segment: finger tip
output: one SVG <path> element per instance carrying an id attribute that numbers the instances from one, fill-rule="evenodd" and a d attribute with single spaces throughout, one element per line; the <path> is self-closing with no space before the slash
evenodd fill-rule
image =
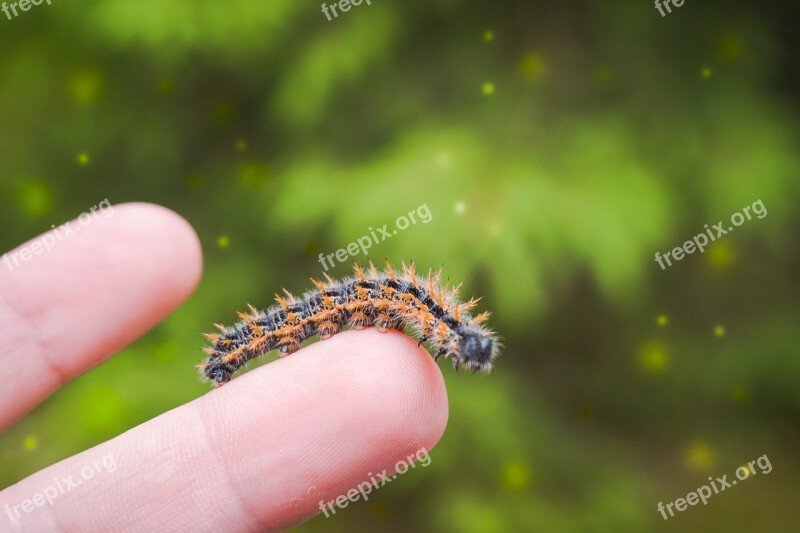
<path id="1" fill-rule="evenodd" d="M 156 204 L 141 202 L 114 205 L 115 230 L 125 232 L 128 241 L 141 245 L 141 253 L 160 267 L 162 275 L 169 275 L 173 288 L 178 288 L 184 296 L 192 292 L 199 282 L 202 272 L 202 250 L 199 238 L 194 229 L 187 220 L 174 211 Z"/>
<path id="2" fill-rule="evenodd" d="M 372 327 L 366 330 L 345 332 L 337 341 L 346 347 L 338 353 L 340 366 L 358 385 L 360 395 L 369 398 L 375 409 L 382 413 L 381 419 L 387 436 L 397 442 L 399 434 L 416 447 L 432 447 L 444 433 L 449 413 L 447 393 L 443 376 L 440 369 L 428 352 L 418 346 L 417 342 L 400 332 L 380 333 Z"/>

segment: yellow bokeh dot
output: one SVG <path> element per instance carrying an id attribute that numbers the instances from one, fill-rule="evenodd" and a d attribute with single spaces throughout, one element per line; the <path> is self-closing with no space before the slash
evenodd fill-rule
<path id="1" fill-rule="evenodd" d="M 256 189 L 266 184 L 268 180 L 269 172 L 267 165 L 263 163 L 255 161 L 251 161 L 240 166 L 238 173 L 238 180 L 241 185 L 248 189 Z"/>
<path id="2" fill-rule="evenodd" d="M 697 441 L 689 446 L 685 455 L 685 462 L 688 469 L 696 471 L 707 471 L 714 463 L 714 453 L 710 445 L 703 441 Z"/>
<path id="3" fill-rule="evenodd" d="M 535 52 L 530 52 L 525 55 L 520 63 L 519 70 L 523 77 L 534 79 L 540 79 L 545 75 L 547 67 L 545 62 L 542 56 Z"/>
<path id="4" fill-rule="evenodd" d="M 493 83 L 488 82 L 483 84 L 482 89 L 483 94 L 488 96 L 494 94 L 495 90 L 495 87 Z"/>
<path id="5" fill-rule="evenodd" d="M 35 437 L 31 436 L 29 436 L 25 438 L 23 442 L 23 446 L 26 450 L 31 451 L 35 450 L 38 446 L 38 441 Z"/>
<path id="6" fill-rule="evenodd" d="M 717 40 L 716 47 L 718 57 L 722 60 L 730 62 L 738 60 L 742 58 L 744 50 L 744 41 L 738 35 L 731 33 L 726 33 Z"/>
<path id="7" fill-rule="evenodd" d="M 524 463 L 520 461 L 508 461 L 503 467 L 501 473 L 502 484 L 508 491 L 517 492 L 524 490 L 530 485 L 531 479 L 531 475 L 530 468 Z"/>
<path id="8" fill-rule="evenodd" d="M 484 41 L 488 42 L 492 42 L 494 39 L 494 32 L 491 30 L 486 30 L 483 35 Z"/>
<path id="9" fill-rule="evenodd" d="M 165 95 L 169 94 L 173 91 L 174 87 L 174 81 L 169 77 L 162 77 L 157 81 L 156 88 L 158 93 Z"/>
<path id="10" fill-rule="evenodd" d="M 713 73 L 712 69 L 709 67 L 705 67 L 701 69 L 701 77 L 704 79 L 709 79 L 712 77 Z"/>
<path id="11" fill-rule="evenodd" d="M 726 334 L 726 328 L 722 325 L 716 325 L 714 328 L 714 335 L 719 338 L 724 337 Z"/>
<path id="12" fill-rule="evenodd" d="M 707 249 L 707 260 L 712 268 L 724 269 L 730 266 L 735 260 L 736 256 L 734 251 L 727 243 L 715 243 Z"/>
<path id="13" fill-rule="evenodd" d="M 456 214 L 463 214 L 466 210 L 466 206 L 464 202 L 458 201 L 454 206 L 454 210 Z"/>
<path id="14" fill-rule="evenodd" d="M 217 240 L 217 244 L 219 248 L 224 249 L 228 248 L 230 244 L 230 240 L 228 236 L 226 235 L 220 235 Z"/>
<path id="15" fill-rule="evenodd" d="M 18 193 L 19 204 L 22 211 L 30 215 L 37 216 L 45 214 L 50 211 L 53 201 L 50 189 L 46 184 L 39 181 L 28 181 L 23 183 L 19 186 Z"/>
<path id="16" fill-rule="evenodd" d="M 657 324 L 662 327 L 665 327 L 669 322 L 669 318 L 667 315 L 663 314 L 659 314 L 656 319 Z"/>
<path id="17" fill-rule="evenodd" d="M 639 365 L 643 371 L 651 373 L 661 373 L 669 366 L 669 357 L 666 349 L 662 344 L 656 343 L 646 343 L 641 349 L 638 357 Z"/>
<path id="18" fill-rule="evenodd" d="M 88 165 L 90 161 L 90 157 L 88 153 L 84 152 L 82 152 L 77 155 L 77 160 L 78 164 L 83 166 Z"/>
<path id="19" fill-rule="evenodd" d="M 739 403 L 743 403 L 747 400 L 748 396 L 747 390 L 743 387 L 735 387 L 731 392 L 731 396 L 734 402 Z"/>
<path id="20" fill-rule="evenodd" d="M 246 140 L 242 139 L 238 139 L 236 142 L 236 150 L 241 152 L 246 150 L 248 146 Z"/>
<path id="21" fill-rule="evenodd" d="M 611 70 L 607 67 L 600 67 L 595 70 L 595 79 L 598 83 L 602 85 L 606 84 L 610 82 L 612 78 L 612 74 Z"/>
<path id="22" fill-rule="evenodd" d="M 102 91 L 103 81 L 101 76 L 98 72 L 89 70 L 82 70 L 72 74 L 67 81 L 67 91 L 75 103 L 81 105 L 87 105 L 93 103 L 99 98 Z"/>

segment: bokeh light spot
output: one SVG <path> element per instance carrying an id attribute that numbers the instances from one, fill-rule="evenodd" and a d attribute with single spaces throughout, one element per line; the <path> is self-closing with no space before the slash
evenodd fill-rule
<path id="1" fill-rule="evenodd" d="M 598 84 L 603 85 L 607 84 L 611 81 L 612 77 L 612 73 L 609 67 L 600 67 L 595 70 L 595 79 Z"/>
<path id="2" fill-rule="evenodd" d="M 67 81 L 67 92 L 74 102 L 79 105 L 88 105 L 93 103 L 99 99 L 102 89 L 102 78 L 98 72 L 87 70 L 74 72 Z"/>
<path id="3" fill-rule="evenodd" d="M 466 210 L 466 206 L 464 202 L 460 201 L 454 205 L 454 209 L 455 213 L 459 215 L 463 214 Z"/>
<path id="4" fill-rule="evenodd" d="M 228 235 L 223 235 L 219 236 L 217 240 L 217 244 L 220 249 L 226 249 L 229 247 L 230 243 L 230 239 Z"/>
<path id="5" fill-rule="evenodd" d="M 503 466 L 501 474 L 502 483 L 505 489 L 511 492 L 518 492 L 524 490 L 530 485 L 531 479 L 531 474 L 530 469 L 526 464 L 521 461 L 509 461 Z"/>
<path id="6" fill-rule="evenodd" d="M 50 189 L 46 184 L 39 181 L 28 181 L 23 183 L 19 186 L 18 193 L 19 206 L 24 213 L 33 216 L 40 216 L 49 212 L 51 209 L 53 201 Z"/>
<path id="7" fill-rule="evenodd" d="M 713 76 L 713 72 L 711 68 L 709 67 L 703 67 L 701 70 L 701 77 L 704 79 L 709 79 Z"/>
<path id="8" fill-rule="evenodd" d="M 693 471 L 707 471 L 714 463 L 714 453 L 710 445 L 704 441 L 696 441 L 689 446 L 685 454 L 685 463 L 688 468 Z"/>
<path id="9" fill-rule="evenodd" d="M 449 169 L 452 165 L 453 162 L 451 154 L 448 152 L 439 152 L 436 157 L 436 164 L 439 168 L 444 169 Z"/>
<path id="10" fill-rule="evenodd" d="M 717 55 L 721 61 L 731 62 L 736 61 L 742 58 L 744 49 L 744 43 L 741 37 L 732 33 L 726 33 L 719 37 L 716 43 Z"/>
<path id="11" fill-rule="evenodd" d="M 483 38 L 485 42 L 492 42 L 494 39 L 494 32 L 491 30 L 486 30 L 484 33 Z"/>
<path id="12" fill-rule="evenodd" d="M 546 74 L 547 66 L 542 56 L 535 52 L 528 52 L 523 58 L 520 63 L 519 69 L 522 76 L 529 79 L 536 80 L 543 78 Z"/>
<path id="13" fill-rule="evenodd" d="M 258 162 L 250 162 L 244 164 L 239 168 L 238 179 L 242 186 L 248 189 L 256 189 L 262 186 L 267 182 L 268 176 L 268 170 L 266 165 Z"/>
<path id="14" fill-rule="evenodd" d="M 638 359 L 640 368 L 644 371 L 650 373 L 660 373 L 665 371 L 669 364 L 669 357 L 666 349 L 662 344 L 653 342 L 644 345 L 640 350 Z"/>
<path id="15" fill-rule="evenodd" d="M 38 446 L 38 440 L 33 436 L 27 436 L 23 441 L 23 446 L 25 450 L 30 451 L 35 450 Z"/>
<path id="16" fill-rule="evenodd" d="M 726 334 L 726 328 L 722 325 L 717 324 L 714 328 L 714 335 L 719 338 L 724 337 Z"/>
<path id="17" fill-rule="evenodd" d="M 163 77 L 158 80 L 156 85 L 156 89 L 158 93 L 163 95 L 167 95 L 173 92 L 174 88 L 174 81 L 169 77 Z"/>
<path id="18" fill-rule="evenodd" d="M 488 96 L 493 95 L 495 91 L 495 87 L 493 83 L 489 82 L 487 82 L 483 84 L 482 89 L 483 94 Z"/>
<path id="19" fill-rule="evenodd" d="M 711 268 L 724 269 L 730 266 L 735 261 L 735 252 L 727 243 L 713 243 L 707 250 L 707 260 Z"/>
<path id="20" fill-rule="evenodd" d="M 79 165 L 84 166 L 88 165 L 90 161 L 90 157 L 88 153 L 84 152 L 82 152 L 77 155 L 76 159 Z"/>
<path id="21" fill-rule="evenodd" d="M 748 391 L 743 387 L 739 386 L 734 388 L 731 392 L 731 396 L 733 401 L 740 404 L 746 402 L 748 398 Z"/>
<path id="22" fill-rule="evenodd" d="M 658 326 L 663 327 L 667 326 L 669 322 L 669 318 L 667 315 L 663 314 L 659 314 L 656 318 L 656 322 Z"/>

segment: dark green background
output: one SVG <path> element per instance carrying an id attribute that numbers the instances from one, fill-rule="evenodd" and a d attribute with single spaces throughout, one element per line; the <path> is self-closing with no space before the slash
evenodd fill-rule
<path id="1" fill-rule="evenodd" d="M 414 470 L 355 506 L 301 526 L 300 531 L 502 531 L 791 530 L 798 524 L 800 385 L 798 282 L 798 3 L 694 1 L 661 18 L 651 2 L 482 2 L 373 0 L 328 23 L 318 3 L 293 0 L 53 1 L 9 21 L 0 13 L 0 249 L 8 250 L 108 198 L 111 202 L 148 201 L 168 206 L 188 218 L 203 240 L 206 273 L 197 292 L 159 327 L 106 363 L 71 383 L 0 437 L 0 485 L 6 485 L 206 392 L 192 366 L 201 359 L 202 333 L 249 302 L 265 307 L 279 286 L 298 292 L 310 287 L 305 275 L 321 275 L 318 252 L 329 253 L 424 203 L 434 218 L 372 248 L 369 259 L 416 260 L 421 269 L 443 266 L 451 279 L 464 279 L 466 295 L 480 295 L 507 347 L 491 377 L 457 374 L 443 364 L 451 402 L 450 423 L 427 468 Z M 692 254 L 663 272 L 652 259 L 760 198 L 770 213 L 727 234 L 704 254 Z M 665 522 L 655 509 L 765 453 L 774 468 Z"/>

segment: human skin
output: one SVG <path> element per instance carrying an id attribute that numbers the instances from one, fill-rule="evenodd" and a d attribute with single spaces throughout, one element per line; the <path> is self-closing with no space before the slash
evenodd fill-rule
<path id="1" fill-rule="evenodd" d="M 191 402 L 167 412 L 104 443 L 55 464 L 0 492 L 0 505 L 10 505 L 11 516 L 0 507 L 0 530 L 125 531 L 269 531 L 286 529 L 320 513 L 320 501 L 332 501 L 383 469 L 392 474 L 396 463 L 423 449 L 431 450 L 444 432 L 448 415 L 447 396 L 441 372 L 428 353 L 413 340 L 398 332 L 381 333 L 373 329 L 344 332 L 242 375 Z M 11 270 L 0 262 L 0 337 L 5 340 L 0 362 L 5 369 L 14 368 L 14 379 L 5 379 L 0 390 L 0 428 L 6 428 L 61 386 L 120 350 L 157 324 L 189 296 L 201 279 L 202 257 L 199 240 L 187 222 L 169 210 L 149 204 L 114 205 L 113 216 L 100 216 L 52 249 Z M 14 513 L 12 508 L 69 475 L 78 478 L 81 469 L 111 455 L 117 468 L 97 475 L 31 511 Z M 201 355 L 187 357 L 187 374 L 174 379 L 197 379 L 191 367 Z"/>

